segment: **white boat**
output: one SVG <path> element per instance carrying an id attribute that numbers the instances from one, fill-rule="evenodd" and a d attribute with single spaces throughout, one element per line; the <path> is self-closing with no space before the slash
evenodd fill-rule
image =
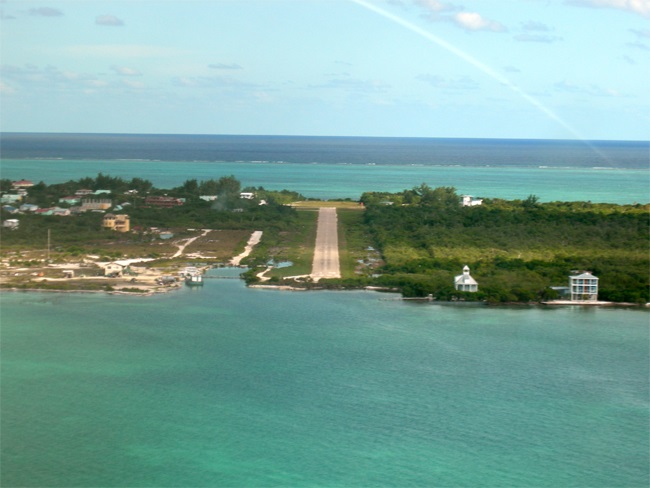
<path id="1" fill-rule="evenodd" d="M 187 275 L 185 279 L 185 283 L 189 286 L 199 286 L 203 285 L 203 276 L 200 274 L 190 274 L 192 275 Z"/>

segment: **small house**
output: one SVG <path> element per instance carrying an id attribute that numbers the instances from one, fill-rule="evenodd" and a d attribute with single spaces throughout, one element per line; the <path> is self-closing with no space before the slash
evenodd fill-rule
<path id="1" fill-rule="evenodd" d="M 7 228 L 13 230 L 17 229 L 19 226 L 19 220 L 17 219 L 8 219 L 3 221 L 2 226 L 2 227 Z"/>
<path id="2" fill-rule="evenodd" d="M 482 205 L 483 200 L 478 198 L 474 198 L 473 196 L 469 195 L 462 195 L 461 205 L 465 207 L 477 206 Z"/>
<path id="3" fill-rule="evenodd" d="M 34 212 L 39 209 L 38 205 L 25 203 L 27 204 L 22 204 L 19 208 L 20 211 L 23 212 Z"/>
<path id="4" fill-rule="evenodd" d="M 463 269 L 463 274 L 455 276 L 454 281 L 454 288 L 459 291 L 472 292 L 478 292 L 478 284 L 470 274 L 470 268 L 466 265 Z"/>
<path id="5" fill-rule="evenodd" d="M 115 262 L 111 263 L 109 263 L 105 265 L 104 264 L 103 270 L 104 268 L 104 275 L 107 276 L 118 277 L 123 275 L 124 270 L 124 266 Z"/>
<path id="6" fill-rule="evenodd" d="M 81 199 L 77 196 L 73 195 L 72 196 L 68 196 L 60 198 L 59 198 L 58 202 L 60 203 L 64 203 L 70 205 L 75 205 L 79 203 Z"/>
<path id="7" fill-rule="evenodd" d="M 71 215 L 70 209 L 62 209 L 64 208 L 55 207 L 53 210 L 52 215 L 61 216 L 67 216 Z"/>
<path id="8" fill-rule="evenodd" d="M 254 193 L 250 192 L 241 192 L 240 194 L 240 198 L 242 199 L 246 199 L 250 200 L 254 198 Z"/>
<path id="9" fill-rule="evenodd" d="M 0 197 L 0 203 L 13 204 L 22 200 L 23 196 L 19 194 L 5 194 Z"/>

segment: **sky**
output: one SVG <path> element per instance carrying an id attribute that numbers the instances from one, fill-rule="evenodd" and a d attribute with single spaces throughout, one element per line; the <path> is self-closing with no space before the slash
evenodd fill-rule
<path id="1" fill-rule="evenodd" d="M 650 0 L 111 0 L 0 0 L 0 130 L 4 132 L 63 132 L 435 137 L 625 140 L 650 140 Z"/>

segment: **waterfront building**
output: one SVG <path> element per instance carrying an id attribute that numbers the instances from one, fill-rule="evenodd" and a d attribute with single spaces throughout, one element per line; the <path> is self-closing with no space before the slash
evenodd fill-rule
<path id="1" fill-rule="evenodd" d="M 599 278 L 596 277 L 589 272 L 585 272 L 580 274 L 570 276 L 569 281 L 570 297 L 571 301 L 598 301 L 598 284 Z"/>
<path id="2" fill-rule="evenodd" d="M 456 276 L 454 280 L 454 288 L 459 291 L 474 292 L 478 292 L 478 284 L 470 274 L 470 268 L 466 265 L 463 269 L 463 274 Z"/>

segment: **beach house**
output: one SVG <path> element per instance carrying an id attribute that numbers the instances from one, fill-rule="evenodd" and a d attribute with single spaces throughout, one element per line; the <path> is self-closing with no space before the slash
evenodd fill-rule
<path id="1" fill-rule="evenodd" d="M 569 276 L 569 283 L 570 301 L 598 301 L 598 284 L 599 278 L 596 277 L 589 272 L 583 272 L 585 273 Z"/>
<path id="2" fill-rule="evenodd" d="M 478 284 L 470 274 L 470 270 L 467 265 L 463 267 L 463 274 L 455 276 L 454 281 L 454 288 L 459 291 L 472 292 L 478 292 Z"/>

